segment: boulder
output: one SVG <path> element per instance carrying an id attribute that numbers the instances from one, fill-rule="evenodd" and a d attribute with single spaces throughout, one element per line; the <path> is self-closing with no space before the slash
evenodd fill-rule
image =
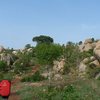
<path id="1" fill-rule="evenodd" d="M 78 46 L 80 47 L 79 48 L 80 52 L 84 52 L 83 51 L 85 47 L 85 46 L 86 45 L 82 44 Z"/>
<path id="2" fill-rule="evenodd" d="M 89 62 L 90 59 L 89 58 L 85 58 L 82 62 L 85 64 Z"/>
<path id="3" fill-rule="evenodd" d="M 17 55 L 18 51 L 13 51 L 12 54 Z"/>
<path id="4" fill-rule="evenodd" d="M 93 61 L 97 59 L 93 56 L 91 56 L 90 59 L 90 61 Z"/>
<path id="5" fill-rule="evenodd" d="M 92 65 L 92 64 L 96 66 L 100 66 L 100 64 L 98 60 L 95 60 L 89 64 Z"/>
<path id="6" fill-rule="evenodd" d="M 58 73 L 59 72 L 61 72 L 62 73 L 64 69 L 65 61 L 63 58 L 61 61 L 54 61 L 54 63 L 53 70 Z"/>
<path id="7" fill-rule="evenodd" d="M 0 60 L 6 62 L 8 66 L 12 63 L 10 62 L 14 62 L 14 60 L 11 54 L 2 53 L 1 55 L 0 53 Z"/>
<path id="8" fill-rule="evenodd" d="M 27 51 L 28 52 L 32 52 L 33 49 L 32 48 L 28 48 Z"/>
<path id="9" fill-rule="evenodd" d="M 99 60 L 100 60 L 100 40 L 96 43 L 96 47 L 94 49 L 94 53 Z"/>
<path id="10" fill-rule="evenodd" d="M 83 51 L 88 51 L 92 49 L 93 49 L 93 45 L 88 43 L 87 43 L 84 48 Z"/>
<path id="11" fill-rule="evenodd" d="M 91 37 L 90 39 L 86 39 L 84 43 L 85 44 L 92 43 L 93 41 L 93 39 Z"/>
<path id="12" fill-rule="evenodd" d="M 79 66 L 79 72 L 86 72 L 86 69 L 87 67 L 82 61 Z"/>

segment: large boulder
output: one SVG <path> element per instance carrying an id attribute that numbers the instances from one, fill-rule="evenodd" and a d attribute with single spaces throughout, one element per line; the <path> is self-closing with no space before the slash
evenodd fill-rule
<path id="1" fill-rule="evenodd" d="M 93 39 L 91 37 L 90 39 L 86 39 L 84 43 L 85 44 L 89 44 L 87 43 L 91 44 L 93 41 Z"/>
<path id="2" fill-rule="evenodd" d="M 85 46 L 86 45 L 83 44 L 79 45 L 79 48 L 80 52 L 83 52 L 85 47 Z"/>
<path id="3" fill-rule="evenodd" d="M 99 60 L 100 62 L 100 40 L 96 43 L 96 47 L 94 49 L 94 53 Z"/>
<path id="4" fill-rule="evenodd" d="M 93 65 L 97 67 L 100 66 L 100 64 L 98 60 L 96 60 L 92 61 L 89 65 Z"/>
<path id="5" fill-rule="evenodd" d="M 88 43 L 84 46 L 84 51 L 88 51 L 92 49 L 93 49 L 93 45 Z"/>
<path id="6" fill-rule="evenodd" d="M 57 72 L 61 72 L 62 73 L 64 69 L 65 61 L 63 58 L 62 60 L 58 61 L 54 61 L 54 65 L 53 68 L 54 72 L 59 73 Z"/>

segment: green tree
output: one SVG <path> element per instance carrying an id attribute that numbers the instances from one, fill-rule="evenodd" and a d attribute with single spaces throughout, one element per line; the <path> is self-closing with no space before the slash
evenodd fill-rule
<path id="1" fill-rule="evenodd" d="M 40 64 L 46 64 L 44 65 L 51 64 L 52 64 L 54 60 L 61 56 L 63 52 L 63 50 L 61 46 L 57 44 L 49 44 L 49 45 L 45 43 L 44 43 L 40 45 L 38 45 L 37 44 L 36 49 L 35 53 L 36 51 L 36 56 Z"/>
<path id="2" fill-rule="evenodd" d="M 33 37 L 32 41 L 35 42 L 37 42 L 37 44 L 46 43 L 48 44 L 53 43 L 53 38 L 52 38 L 48 36 L 41 35 L 39 36 Z"/>
<path id="3" fill-rule="evenodd" d="M 25 47 L 26 49 L 31 48 L 31 44 L 26 44 Z"/>

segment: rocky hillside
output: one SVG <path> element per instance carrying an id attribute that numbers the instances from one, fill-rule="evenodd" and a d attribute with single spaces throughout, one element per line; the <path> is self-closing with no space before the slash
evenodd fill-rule
<path id="1" fill-rule="evenodd" d="M 91 39 L 87 39 L 82 43 L 79 45 L 80 52 L 83 52 L 88 51 L 86 52 L 91 51 L 93 52 L 91 56 L 88 57 L 83 59 L 80 64 L 79 67 L 79 71 L 81 74 L 85 74 L 87 69 L 87 67 L 91 67 L 93 69 L 100 68 L 100 40 L 96 40 L 96 42 L 93 38 Z M 95 72 L 95 76 L 96 80 L 100 75 L 100 73 L 98 70 L 96 74 Z"/>
<path id="2" fill-rule="evenodd" d="M 100 77 L 100 40 L 95 40 L 92 38 L 88 39 L 87 39 L 83 42 L 78 43 L 80 44 L 69 43 L 65 46 L 61 46 L 62 51 L 60 50 L 58 51 L 62 52 L 60 58 L 53 61 L 51 72 L 53 75 L 54 76 L 60 77 L 59 75 L 61 74 L 68 73 L 72 74 L 73 72 L 77 72 L 78 77 L 86 77 L 84 76 L 88 73 L 91 76 L 97 79 Z M 29 47 L 22 49 L 17 50 L 11 49 L 7 49 L 2 46 L 0 46 L 0 71 L 3 72 L 11 72 L 17 74 L 21 74 L 25 73 L 30 70 L 32 70 L 38 66 L 39 66 L 40 69 L 43 68 L 44 65 L 40 64 L 39 60 L 38 62 L 38 57 L 36 55 L 36 47 Z M 49 76 L 49 75 L 47 70 L 43 70 L 45 71 L 42 71 L 41 75 L 45 76 Z M 46 51 L 46 54 L 50 54 L 50 52 Z M 53 55 L 56 55 L 56 53 L 53 53 Z M 37 53 L 40 53 L 41 55 L 41 51 Z M 44 57 L 45 58 L 45 55 L 42 54 Z M 46 65 L 47 65 L 45 61 L 45 67 Z M 44 67 L 44 69 L 46 69 L 48 68 Z M 48 56 L 48 57 L 52 57 L 53 56 Z M 47 60 L 48 58 L 46 56 L 46 58 Z M 52 52 L 54 52 L 53 50 Z"/>

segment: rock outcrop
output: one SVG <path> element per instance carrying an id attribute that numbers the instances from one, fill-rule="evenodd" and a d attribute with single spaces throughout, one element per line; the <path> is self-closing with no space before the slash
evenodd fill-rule
<path id="1" fill-rule="evenodd" d="M 94 49 L 94 53 L 99 60 L 100 62 L 100 40 L 96 43 L 96 47 Z"/>
<path id="2" fill-rule="evenodd" d="M 8 66 L 13 62 L 14 62 L 14 60 L 11 54 L 3 53 L 1 54 L 0 55 L 0 60 L 6 62 Z"/>
<path id="3" fill-rule="evenodd" d="M 53 69 L 55 73 L 59 73 L 57 72 L 63 73 L 65 62 L 65 61 L 66 60 L 62 59 L 59 61 L 54 61 L 54 64 Z"/>
<path id="4" fill-rule="evenodd" d="M 95 48 L 95 43 L 92 38 L 88 39 L 87 39 L 83 42 L 85 43 L 80 44 L 79 47 L 79 48 L 81 52 L 86 51 L 88 51 Z"/>

